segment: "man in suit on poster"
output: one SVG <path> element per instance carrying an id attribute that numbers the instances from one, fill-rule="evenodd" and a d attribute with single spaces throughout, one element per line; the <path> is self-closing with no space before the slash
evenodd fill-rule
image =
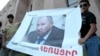
<path id="1" fill-rule="evenodd" d="M 54 26 L 53 25 L 53 20 L 51 16 L 43 16 L 39 18 L 37 22 L 37 26 L 35 31 L 33 31 L 28 34 L 26 40 L 27 38 L 27 42 L 39 44 L 44 45 L 52 46 L 61 47 L 62 46 L 62 42 L 64 37 L 64 30 L 58 28 Z"/>

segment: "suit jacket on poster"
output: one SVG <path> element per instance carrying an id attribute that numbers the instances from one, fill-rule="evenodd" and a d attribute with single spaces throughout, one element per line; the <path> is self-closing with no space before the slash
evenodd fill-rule
<path id="1" fill-rule="evenodd" d="M 54 46 L 59 47 L 63 46 L 62 45 L 62 43 L 64 36 L 64 30 L 60 29 L 56 28 L 58 27 L 53 26 L 52 30 L 47 39 L 44 43 L 44 45 Z M 35 42 L 37 39 L 38 33 L 37 35 L 36 31 L 32 31 L 34 32 L 30 32 L 27 38 L 28 42 L 32 43 L 36 43 Z"/>

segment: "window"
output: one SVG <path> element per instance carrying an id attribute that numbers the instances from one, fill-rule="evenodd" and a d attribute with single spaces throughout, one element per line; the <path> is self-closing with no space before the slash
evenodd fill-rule
<path id="1" fill-rule="evenodd" d="M 67 3 L 68 7 L 76 7 L 78 4 L 78 0 L 67 0 Z"/>

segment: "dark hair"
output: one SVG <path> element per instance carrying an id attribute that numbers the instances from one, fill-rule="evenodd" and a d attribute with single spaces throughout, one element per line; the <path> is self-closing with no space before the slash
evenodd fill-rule
<path id="1" fill-rule="evenodd" d="M 80 3 L 85 2 L 90 6 L 90 4 L 88 0 L 81 0 Z"/>
<path id="2" fill-rule="evenodd" d="M 2 26 L 2 22 L 0 20 L 0 28 Z"/>
<path id="3" fill-rule="evenodd" d="M 7 15 L 8 20 L 10 18 L 14 19 L 14 18 L 13 14 L 8 14 L 10 15 Z"/>

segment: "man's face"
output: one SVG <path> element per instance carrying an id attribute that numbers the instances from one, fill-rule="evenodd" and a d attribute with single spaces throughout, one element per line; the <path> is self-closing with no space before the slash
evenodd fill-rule
<path id="1" fill-rule="evenodd" d="M 81 12 L 83 13 L 87 11 L 88 11 L 89 7 L 89 4 L 85 3 L 87 2 L 84 2 L 80 3 Z"/>
<path id="2" fill-rule="evenodd" d="M 9 23 L 13 23 L 13 19 L 12 18 L 8 18 Z"/>
<path id="3" fill-rule="evenodd" d="M 36 27 L 37 33 L 40 35 L 38 36 L 42 36 L 42 37 L 46 35 L 51 29 L 53 25 L 52 24 L 48 19 L 47 17 L 41 17 L 37 22 L 37 29 Z"/>

